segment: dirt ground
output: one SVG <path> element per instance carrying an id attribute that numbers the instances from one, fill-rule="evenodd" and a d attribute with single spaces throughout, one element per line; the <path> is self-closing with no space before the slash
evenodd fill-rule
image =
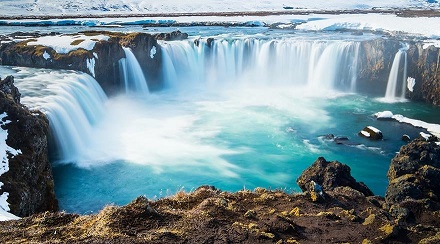
<path id="1" fill-rule="evenodd" d="M 98 214 L 84 216 L 59 212 L 55 213 L 48 212 L 13 221 L 0 222 L 0 243 L 71 243 L 75 242 L 88 243 L 395 243 L 418 242 L 433 243 L 429 240 L 439 240 L 440 213 L 435 212 L 425 214 L 424 223 L 412 223 L 393 218 L 382 206 L 385 202 L 378 196 L 366 197 L 359 192 L 348 187 L 340 187 L 331 192 L 327 192 L 324 198 L 318 199 L 309 193 L 299 194 L 290 194 L 280 191 L 270 191 L 260 188 L 250 191 L 240 191 L 235 193 L 223 192 L 209 186 L 203 186 L 191 193 L 179 192 L 174 196 L 154 201 L 150 201 L 144 197 L 139 197 L 125 207 L 107 206 Z"/>

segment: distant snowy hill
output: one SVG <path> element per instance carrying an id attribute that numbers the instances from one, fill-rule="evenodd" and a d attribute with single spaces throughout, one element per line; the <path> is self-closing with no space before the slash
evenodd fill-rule
<path id="1" fill-rule="evenodd" d="M 299 10 L 312 10 L 319 9 L 334 10 L 384 8 L 388 9 L 395 8 L 428 9 L 431 8 L 439 9 L 440 5 L 438 0 L 390 0 L 386 1 L 376 0 L 365 1 L 349 0 L 333 0 L 329 1 L 319 0 L 219 0 L 160 0 L 155 1 L 135 0 L 96 0 L 92 1 L 76 0 L 0 0 L 0 15 L 5 16 L 53 15 L 113 14 L 124 13 L 143 13 L 147 14 L 168 13 L 177 13 L 216 12 L 262 11 L 281 11 L 286 9 Z"/>

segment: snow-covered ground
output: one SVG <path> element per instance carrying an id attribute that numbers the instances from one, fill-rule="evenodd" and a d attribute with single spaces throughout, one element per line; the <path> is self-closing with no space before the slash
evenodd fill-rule
<path id="1" fill-rule="evenodd" d="M 93 1 L 75 0 L 0 0 L 0 15 L 8 16 L 45 15 L 54 15 L 67 14 L 67 15 L 86 14 L 138 13 L 153 14 L 160 13 L 185 13 L 218 12 L 282 11 L 286 8 L 293 11 L 298 10 L 332 10 L 363 9 L 382 8 L 386 9 L 401 8 L 422 9 L 435 8 L 439 8 L 439 4 L 437 0 L 373 0 L 366 1 L 350 0 L 334 0 L 330 1 L 316 0 L 207 0 L 164 0 L 156 1 L 134 0 L 97 0 Z"/>
<path id="2" fill-rule="evenodd" d="M 0 5 L 0 24 L 13 25 L 30 25 L 39 23 L 45 25 L 84 25 L 89 26 L 164 23 L 224 22 L 262 24 L 285 23 L 287 27 L 297 24 L 296 29 L 303 30 L 324 31 L 345 30 L 384 31 L 404 33 L 429 38 L 426 42 L 440 47 L 440 28 L 440 17 L 425 17 L 409 18 L 401 17 L 391 13 L 385 14 L 376 13 L 362 14 L 299 14 L 298 11 L 312 10 L 344 10 L 359 9 L 363 10 L 380 9 L 434 9 L 440 11 L 440 5 L 439 0 L 393 0 L 385 1 L 373 0 L 369 1 L 341 0 L 326 1 L 318 0 L 256 0 L 252 1 L 236 0 L 189 0 L 183 1 L 171 0 L 153 1 L 131 0 L 103 0 L 91 1 L 69 0 L 1 0 Z M 267 11 L 287 11 L 280 15 L 255 16 L 251 14 L 246 14 L 234 16 L 221 16 L 215 13 L 224 12 L 243 12 Z M 111 18 L 111 14 L 164 14 L 164 16 L 121 18 Z M 212 13 L 216 16 L 166 16 L 173 13 Z M 25 19 L 30 16 L 55 16 L 52 20 Z M 104 15 L 108 18 L 83 17 L 87 15 Z M 9 16 L 14 16 L 19 19 L 4 19 Z M 69 19 L 63 19 L 63 15 L 69 15 Z M 84 18 L 75 18 L 71 16 L 81 16 Z"/>
<path id="3" fill-rule="evenodd" d="M 16 155 L 22 152 L 20 150 L 16 150 L 10 147 L 6 143 L 6 141 L 8 134 L 7 130 L 4 130 L 0 127 L 0 159 L 1 157 L 0 165 L 0 176 L 5 173 L 9 170 L 8 153 L 12 155 Z M 10 220 L 13 219 L 17 219 L 18 217 L 9 213 L 9 205 L 7 201 L 9 193 L 5 192 L 0 195 L 0 221 Z M 10 122 L 4 118 L 8 116 L 5 112 L 0 115 L 0 125 L 1 126 Z M 0 190 L 3 185 L 0 181 Z"/>
<path id="4" fill-rule="evenodd" d="M 96 43 L 101 40 L 107 40 L 111 37 L 104 35 L 84 35 L 78 34 L 80 35 L 68 35 L 48 36 L 38 37 L 35 41 L 31 41 L 26 44 L 30 46 L 37 45 L 41 45 L 48 46 L 54 49 L 57 53 L 66 54 L 73 50 L 76 50 L 80 48 L 87 50 L 92 50 Z M 45 53 L 47 59 L 51 58 L 49 54 Z"/>

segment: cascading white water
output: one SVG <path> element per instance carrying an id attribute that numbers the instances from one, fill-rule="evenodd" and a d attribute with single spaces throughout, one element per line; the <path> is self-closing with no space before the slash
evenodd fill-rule
<path id="1" fill-rule="evenodd" d="M 44 112 L 48 117 L 53 139 L 53 146 L 55 150 L 54 160 L 61 162 L 75 162 L 78 155 L 89 149 L 87 144 L 91 141 L 91 137 L 94 126 L 104 117 L 105 113 L 104 103 L 107 101 L 107 97 L 95 79 L 86 74 L 72 71 L 68 74 L 47 71 L 43 70 L 37 71 L 33 71 L 33 75 L 21 81 L 19 76 L 28 71 L 23 68 L 16 76 L 18 81 L 18 85 L 20 90 L 23 94 L 22 102 L 31 108 L 38 109 Z"/>
<path id="2" fill-rule="evenodd" d="M 357 62 L 359 46 L 359 42 L 343 41 L 315 41 L 280 39 L 271 40 L 249 38 L 247 39 L 221 39 L 213 41 L 210 48 L 207 41 L 200 40 L 198 46 L 191 40 L 171 42 L 165 42 L 161 44 L 163 56 L 163 76 L 168 87 L 172 88 L 180 86 L 200 86 L 224 84 L 248 83 L 250 85 L 286 85 L 307 86 L 313 89 L 340 89 L 346 91 L 355 91 L 356 85 Z"/>
<path id="3" fill-rule="evenodd" d="M 408 46 L 405 46 L 399 49 L 394 58 L 391 69 L 389 75 L 387 86 L 384 99 L 387 101 L 392 101 L 401 100 L 405 99 L 406 88 L 407 76 L 407 55 L 406 51 L 408 50 Z M 403 74 L 400 74 L 402 62 L 403 62 Z M 401 81 L 401 86 L 398 85 L 399 81 Z"/>
<path id="4" fill-rule="evenodd" d="M 124 47 L 123 48 L 126 57 L 120 60 L 119 63 L 121 78 L 124 82 L 124 86 L 126 93 L 137 93 L 143 95 L 149 94 L 148 85 L 140 65 L 135 56 L 132 52 L 130 48 Z"/>

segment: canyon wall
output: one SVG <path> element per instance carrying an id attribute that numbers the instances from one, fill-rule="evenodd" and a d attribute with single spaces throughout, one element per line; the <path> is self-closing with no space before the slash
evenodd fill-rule
<path id="1" fill-rule="evenodd" d="M 0 65 L 20 66 L 57 69 L 66 69 L 82 71 L 94 76 L 109 96 L 120 91 L 123 85 L 119 72 L 119 60 L 125 56 L 122 47 L 129 47 L 139 62 L 147 80 L 150 91 L 160 90 L 163 86 L 162 69 L 162 52 L 157 40 L 181 40 L 187 38 L 187 34 L 177 31 L 170 33 L 153 35 L 144 33 L 131 33 L 127 34 L 108 32 L 83 32 L 83 34 L 91 36 L 101 34 L 108 35 L 110 39 L 98 41 L 92 50 L 79 49 L 66 54 L 58 54 L 52 48 L 43 46 L 28 46 L 26 41 L 18 43 L 9 43 L 0 45 Z M 408 69 L 408 76 L 415 78 L 416 82 L 413 92 L 406 90 L 406 97 L 410 99 L 425 102 L 439 106 L 440 102 L 440 49 L 433 46 L 425 47 L 423 43 L 409 42 L 404 42 L 396 38 L 388 38 L 384 37 L 371 40 L 361 41 L 358 61 L 357 92 L 379 96 L 383 96 L 395 54 L 402 47 L 404 43 L 410 45 L 407 51 Z M 94 70 L 92 73 L 87 63 L 94 59 Z M 47 59 L 43 56 L 46 51 L 53 58 Z"/>
<path id="2" fill-rule="evenodd" d="M 54 190 L 54 185 L 51 165 L 48 159 L 48 150 L 47 137 L 49 128 L 47 119 L 45 115 L 36 111 L 30 111 L 20 104 L 20 94 L 17 89 L 13 84 L 13 77 L 9 76 L 2 80 L 0 78 L 0 112 L 8 114 L 4 119 L 10 121 L 1 127 L 9 132 L 6 143 L 9 146 L 21 152 L 14 156 L 8 153 L 9 165 L 9 170 L 0 176 L 0 181 L 4 184 L 0 190 L 0 196 L 5 192 L 10 193 L 7 201 L 10 205 L 10 212 L 18 216 L 28 216 L 37 212 L 50 211 L 54 211 L 58 209 L 58 203 L 55 197 Z"/>

